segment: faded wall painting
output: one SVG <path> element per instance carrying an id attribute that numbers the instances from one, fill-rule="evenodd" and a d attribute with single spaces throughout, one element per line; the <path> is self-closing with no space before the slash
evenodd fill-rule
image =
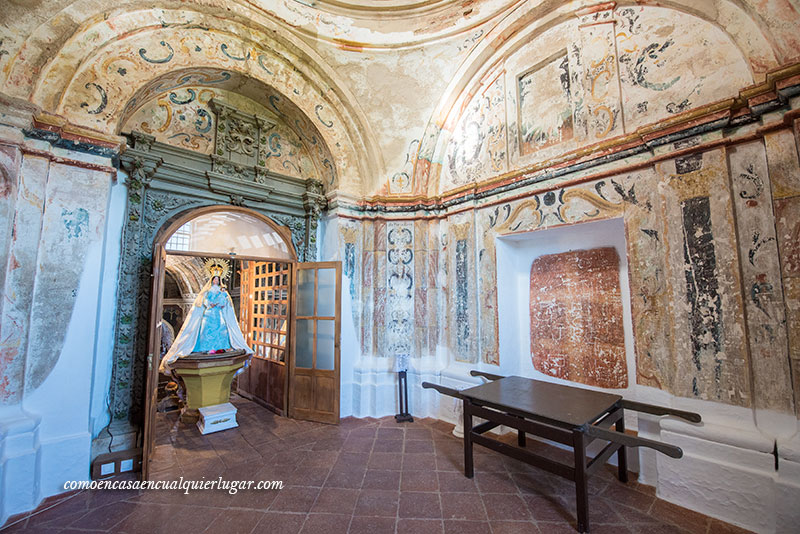
<path id="1" fill-rule="evenodd" d="M 744 300 L 754 388 L 759 393 L 755 398 L 755 407 L 790 413 L 794 408 L 786 326 L 786 319 L 778 245 L 776 239 L 775 224 L 764 144 L 757 141 L 732 147 L 728 152 L 728 157 L 739 242 L 739 251 L 744 293 Z M 793 240 L 796 246 L 799 235 Z"/>
<path id="2" fill-rule="evenodd" d="M 584 106 L 579 110 L 579 114 L 585 114 L 587 140 L 599 140 L 623 133 L 622 127 L 620 86 L 617 65 L 617 53 L 615 43 L 616 22 L 613 9 L 595 11 L 590 8 L 591 12 L 580 16 L 581 61 L 583 68 Z"/>
<path id="3" fill-rule="evenodd" d="M 741 53 L 721 30 L 700 19 L 667 8 L 632 6 L 617 8 L 617 44 L 626 131 L 630 132 L 641 126 L 732 95 L 733 91 L 752 83 L 751 73 Z"/>
<path id="4" fill-rule="evenodd" d="M 2 314 L 0 318 L 0 406 L 14 404 L 22 400 L 24 391 L 31 392 L 43 384 L 59 361 L 80 293 L 96 291 L 88 281 L 83 289 L 80 284 L 88 261 L 99 256 L 106 223 L 106 199 L 112 182 L 113 168 L 97 166 L 96 170 L 69 165 L 36 155 L 24 155 L 12 178 L 17 185 L 6 192 L 16 195 L 6 201 L 14 203 L 13 227 L 7 249 L 9 269 L 4 278 Z M 91 327 L 91 321 L 84 321 L 77 331 L 88 336 L 86 329 Z"/>
<path id="5" fill-rule="evenodd" d="M 519 103 L 518 130 L 520 151 L 524 156 L 542 148 L 556 144 L 574 137 L 571 100 L 570 102 L 570 70 L 567 52 L 564 50 L 545 60 L 517 78 L 517 83 Z"/>
<path id="6" fill-rule="evenodd" d="M 505 87 L 502 72 L 474 98 L 459 122 L 448 146 L 444 179 L 448 187 L 456 187 L 480 180 L 507 170 L 505 100 L 504 95 Z"/>
<path id="7" fill-rule="evenodd" d="M 541 256 L 533 261 L 530 279 L 531 358 L 535 369 L 550 376 L 594 386 L 610 388 L 625 388 L 628 384 L 624 337 L 621 293 L 619 279 L 619 256 L 613 247 L 603 247 Z"/>
<path id="8" fill-rule="evenodd" d="M 386 249 L 386 302 L 385 306 L 386 316 L 386 356 L 392 356 L 404 355 L 410 356 L 412 352 L 414 333 L 414 230 L 414 222 L 388 222 L 386 233 L 387 244 Z"/>
<path id="9" fill-rule="evenodd" d="M 667 261 L 672 292 L 674 329 L 673 346 L 677 366 L 675 392 L 680 395 L 743 405 L 751 404 L 750 368 L 745 338 L 744 315 L 735 238 L 736 233 L 727 176 L 727 166 L 721 151 L 711 151 L 677 158 L 655 166 L 662 182 L 660 188 L 667 221 Z"/>
<path id="10" fill-rule="evenodd" d="M 485 76 L 477 86 L 470 89 L 471 99 L 451 120 L 456 126 L 443 154 L 445 164 L 438 182 L 437 192 L 445 193 L 470 182 L 490 180 L 510 171 L 534 165 L 547 165 L 550 159 L 592 144 L 609 143 L 642 128 L 695 108 L 735 96 L 739 90 L 753 83 L 750 67 L 738 48 L 722 30 L 697 17 L 671 9 L 647 6 L 607 8 L 612 4 L 605 4 L 597 9 L 588 8 L 536 36 L 500 61 L 494 69 L 505 73 L 494 84 L 505 84 L 505 99 L 485 98 Z M 504 142 L 508 168 L 487 165 L 489 153 L 499 154 Z M 504 130 L 509 134 L 494 144 L 494 148 L 489 148 L 490 133 Z M 505 116 L 498 114 L 496 103 L 505 104 Z M 436 162 L 436 154 L 424 157 Z M 506 121 L 495 124 L 498 117 Z"/>

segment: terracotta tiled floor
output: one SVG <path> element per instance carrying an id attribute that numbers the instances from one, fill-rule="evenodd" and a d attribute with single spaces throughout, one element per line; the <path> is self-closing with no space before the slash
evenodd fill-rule
<path id="1" fill-rule="evenodd" d="M 176 422 L 174 417 L 159 416 L 159 439 L 154 464 L 155 478 L 164 480 L 183 479 L 283 480 L 283 490 L 237 492 L 235 496 L 219 490 L 194 491 L 186 495 L 177 491 L 87 491 L 75 494 L 9 527 L 6 532 L 68 533 L 90 531 L 121 533 L 303 533 L 459 533 L 575 533 L 575 497 L 572 483 L 476 446 L 474 480 L 463 477 L 461 441 L 451 435 L 452 425 L 429 419 L 397 425 L 393 419 L 345 419 L 336 427 L 281 418 L 251 402 L 235 398 L 239 411 L 240 428 L 203 436 L 193 427 Z M 591 533 L 734 533 L 742 530 L 656 499 L 651 489 L 630 481 L 626 486 L 615 480 L 610 466 L 590 479 Z M 565 452 L 529 440 L 529 445 L 555 457 Z"/>

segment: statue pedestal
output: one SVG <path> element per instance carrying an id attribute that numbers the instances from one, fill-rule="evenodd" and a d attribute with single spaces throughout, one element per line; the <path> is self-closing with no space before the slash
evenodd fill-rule
<path id="1" fill-rule="evenodd" d="M 200 418 L 197 422 L 197 427 L 203 435 L 210 433 L 237 427 L 238 425 L 236 418 L 237 409 L 231 403 L 227 403 L 199 408 Z"/>
<path id="2" fill-rule="evenodd" d="M 174 371 L 182 380 L 185 387 L 186 401 L 181 417 L 183 423 L 196 423 L 200 417 L 200 408 L 229 403 L 231 384 L 236 371 L 243 367 L 250 357 L 244 350 L 238 350 L 214 354 L 202 353 L 193 353 L 185 357 L 178 359 L 170 365 Z"/>

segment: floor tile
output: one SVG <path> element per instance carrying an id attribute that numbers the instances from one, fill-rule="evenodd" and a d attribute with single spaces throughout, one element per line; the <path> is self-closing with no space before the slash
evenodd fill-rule
<path id="1" fill-rule="evenodd" d="M 398 505 L 400 493 L 395 491 L 379 490 L 362 490 L 359 495 L 355 508 L 354 515 L 359 516 L 370 516 L 393 517 L 397 516 Z"/>
<path id="2" fill-rule="evenodd" d="M 478 489 L 474 479 L 467 478 L 463 473 L 459 472 L 438 471 L 437 473 L 440 491 L 445 492 L 472 492 L 477 493 Z"/>
<path id="3" fill-rule="evenodd" d="M 485 506 L 487 515 L 490 520 L 526 520 L 531 518 L 530 513 L 525 502 L 518 495 L 504 494 L 481 494 Z"/>
<path id="4" fill-rule="evenodd" d="M 263 516 L 252 532 L 252 534 L 273 534 L 277 533 L 284 534 L 298 534 L 300 531 L 306 518 L 306 514 L 278 512 L 266 512 Z"/>
<path id="5" fill-rule="evenodd" d="M 445 534 L 492 534 L 491 528 L 488 522 L 481 521 L 444 520 Z"/>
<path id="6" fill-rule="evenodd" d="M 376 517 L 354 516 L 350 525 L 349 534 L 374 534 L 393 533 L 395 530 L 396 518 L 390 517 Z"/>
<path id="7" fill-rule="evenodd" d="M 204 532 L 204 534 L 250 534 L 265 514 L 261 512 L 242 510 L 223 510 Z"/>
<path id="8" fill-rule="evenodd" d="M 406 518 L 433 519 L 442 517 L 439 494 L 437 493 L 411 492 L 401 492 L 400 499 L 399 517 Z"/>
<path id="9" fill-rule="evenodd" d="M 309 513 L 301 530 L 301 534 L 336 534 L 340 533 L 345 534 L 347 531 L 352 517 L 348 514 L 335 514 Z"/>
<path id="10" fill-rule="evenodd" d="M 308 512 L 312 507 L 320 491 L 320 488 L 310 487 L 287 487 L 280 491 L 270 507 L 270 511 L 293 512 Z"/>
<path id="11" fill-rule="evenodd" d="M 441 497 L 442 515 L 444 519 L 459 520 L 474 520 L 487 521 L 487 516 L 483 501 L 478 493 L 442 493 Z"/>
<path id="12" fill-rule="evenodd" d="M 341 513 L 352 514 L 359 494 L 359 490 L 338 488 L 326 488 L 321 490 L 310 512 L 323 513 Z"/>
<path id="13" fill-rule="evenodd" d="M 436 471 L 410 470 L 402 471 L 401 486 L 401 491 L 423 491 L 427 492 L 434 491 L 439 491 L 438 477 Z"/>
<path id="14" fill-rule="evenodd" d="M 536 523 L 529 521 L 491 521 L 490 524 L 493 534 L 548 534 L 545 532 L 540 530 Z"/>
<path id="15" fill-rule="evenodd" d="M 397 534 L 443 534 L 444 528 L 442 520 L 436 519 L 437 520 L 408 519 L 400 518 L 397 522 Z"/>
<path id="16" fill-rule="evenodd" d="M 363 480 L 362 489 L 373 489 L 392 490 L 396 491 L 400 489 L 401 475 L 401 471 L 368 469 Z"/>

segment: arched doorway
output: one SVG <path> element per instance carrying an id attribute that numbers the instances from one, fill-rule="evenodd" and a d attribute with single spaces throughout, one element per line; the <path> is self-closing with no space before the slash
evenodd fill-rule
<path id="1" fill-rule="evenodd" d="M 189 210 L 164 225 L 155 236 L 153 254 L 153 271 L 149 326 L 143 462 L 143 477 L 148 478 L 150 458 L 154 449 L 155 426 L 162 334 L 164 327 L 164 288 L 168 263 L 186 265 L 213 258 L 228 260 L 238 281 L 238 320 L 246 341 L 254 351 L 250 366 L 237 380 L 238 393 L 282 415 L 327 423 L 339 423 L 341 262 L 299 262 L 290 230 L 257 211 L 241 207 L 216 205 Z"/>

